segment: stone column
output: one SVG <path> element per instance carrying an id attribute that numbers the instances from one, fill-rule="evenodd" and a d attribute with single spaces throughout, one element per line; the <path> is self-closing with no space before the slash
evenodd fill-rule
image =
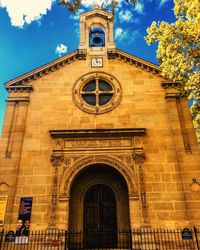
<path id="1" fill-rule="evenodd" d="M 135 194 L 129 194 L 129 201 L 130 217 L 130 224 L 131 228 L 133 228 L 140 227 L 141 223 L 140 218 L 140 211 L 139 196 L 137 192 L 133 193 Z"/>
<path id="2" fill-rule="evenodd" d="M 139 185 L 139 190 L 141 205 L 142 219 L 142 223 L 144 227 L 149 226 L 148 208 L 147 203 L 146 196 L 145 183 L 143 171 L 143 165 L 145 158 L 144 152 L 133 153 L 133 158 L 138 167 Z"/>
<path id="3" fill-rule="evenodd" d="M 110 20 L 108 22 L 108 41 L 109 43 L 113 43 L 114 42 L 113 37 L 113 22 L 114 21 Z"/>
<path id="4" fill-rule="evenodd" d="M 68 195 L 64 194 L 62 194 L 61 196 L 60 194 L 59 201 L 59 217 L 57 221 L 58 221 L 58 225 L 59 229 L 66 230 L 68 230 L 69 226 L 69 205 L 70 197 Z"/>
<path id="5" fill-rule="evenodd" d="M 80 44 L 82 44 L 86 42 L 85 39 L 85 21 L 81 20 L 80 23 Z"/>
<path id="6" fill-rule="evenodd" d="M 58 178 L 58 168 L 61 166 L 64 159 L 64 156 L 62 155 L 52 155 L 51 158 L 51 162 L 54 169 L 53 172 L 53 179 L 51 195 L 50 213 L 48 227 L 47 229 L 49 230 L 53 230 L 57 228 L 57 221 L 58 199 L 58 189 L 59 183 Z"/>

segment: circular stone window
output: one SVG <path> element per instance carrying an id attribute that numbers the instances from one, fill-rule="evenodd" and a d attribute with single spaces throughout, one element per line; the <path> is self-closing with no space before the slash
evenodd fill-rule
<path id="1" fill-rule="evenodd" d="M 78 79 L 74 86 L 73 91 L 73 98 L 74 102 L 78 107 L 84 111 L 91 113 L 98 114 L 104 113 L 109 111 L 116 107 L 119 103 L 121 99 L 121 88 L 120 84 L 116 78 L 109 74 L 101 72 L 92 72 L 94 73 L 89 73 L 85 75 Z"/>

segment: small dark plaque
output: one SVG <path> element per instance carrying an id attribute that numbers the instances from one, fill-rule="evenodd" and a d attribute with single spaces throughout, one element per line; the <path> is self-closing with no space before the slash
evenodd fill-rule
<path id="1" fill-rule="evenodd" d="M 18 220 L 21 219 L 24 223 L 27 219 L 30 223 L 31 212 L 32 208 L 32 197 L 22 197 L 20 201 L 20 205 L 19 210 Z"/>
<path id="2" fill-rule="evenodd" d="M 192 233 L 188 228 L 184 228 L 182 232 L 182 239 L 188 240 L 192 239 Z"/>
<path id="3" fill-rule="evenodd" d="M 5 240 L 7 242 L 14 242 L 15 240 L 15 235 L 14 231 L 9 231 L 6 233 Z"/>

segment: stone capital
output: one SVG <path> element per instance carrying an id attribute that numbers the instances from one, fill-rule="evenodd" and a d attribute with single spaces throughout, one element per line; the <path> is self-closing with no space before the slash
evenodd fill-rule
<path id="1" fill-rule="evenodd" d="M 144 163 L 145 159 L 145 155 L 144 152 L 137 152 L 139 153 L 135 152 L 137 153 L 133 153 L 133 158 L 136 163 L 140 164 Z"/>
<path id="2" fill-rule="evenodd" d="M 64 160 L 64 156 L 62 155 L 51 155 L 51 159 L 50 159 L 52 166 L 57 167 L 58 167 L 62 164 Z"/>

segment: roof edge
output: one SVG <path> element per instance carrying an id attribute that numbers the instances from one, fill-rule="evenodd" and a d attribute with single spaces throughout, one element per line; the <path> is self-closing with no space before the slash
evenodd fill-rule
<path id="1" fill-rule="evenodd" d="M 78 59 L 85 60 L 86 58 L 86 54 L 81 52 L 82 51 L 75 50 L 77 51 L 73 51 L 66 55 L 62 57 L 48 63 L 24 74 L 5 83 L 4 84 L 7 91 L 10 91 L 14 87 L 19 86 L 17 87 L 26 86 L 31 86 L 30 84 L 26 84 L 34 80 L 38 79 L 40 77 L 56 70 L 62 67 L 66 64 L 68 64 Z M 112 59 L 117 58 L 126 62 L 132 65 L 148 71 L 149 73 L 150 71 L 154 74 L 156 74 L 160 75 L 161 71 L 159 66 L 135 56 L 123 51 L 118 49 L 114 49 L 114 51 L 108 51 L 108 59 Z M 29 91 L 31 90 L 30 88 Z"/>
<path id="2" fill-rule="evenodd" d="M 73 51 L 66 55 L 62 57 L 52 61 L 29 72 L 19 76 L 5 83 L 4 84 L 6 89 L 8 90 L 10 87 L 15 85 L 16 84 L 20 85 L 24 85 L 25 82 L 29 82 L 38 78 L 45 74 L 47 74 L 63 66 L 68 63 L 75 60 L 77 58 L 78 54 L 77 50 L 75 51 Z"/>
<path id="3" fill-rule="evenodd" d="M 128 53 L 118 49 L 116 49 L 115 51 L 116 57 L 117 55 L 119 59 L 122 59 L 134 65 L 143 68 L 141 69 L 146 69 L 148 71 L 152 71 L 152 72 L 157 74 L 160 75 L 161 71 L 160 67 L 159 66 L 155 64 L 140 58 Z"/>
<path id="4" fill-rule="evenodd" d="M 102 9 L 96 8 L 91 10 L 90 10 L 79 15 L 81 17 L 88 16 L 98 12 L 100 14 L 107 16 L 108 17 L 109 15 L 111 19 L 113 16 L 114 15 L 110 12 L 104 10 Z"/>

